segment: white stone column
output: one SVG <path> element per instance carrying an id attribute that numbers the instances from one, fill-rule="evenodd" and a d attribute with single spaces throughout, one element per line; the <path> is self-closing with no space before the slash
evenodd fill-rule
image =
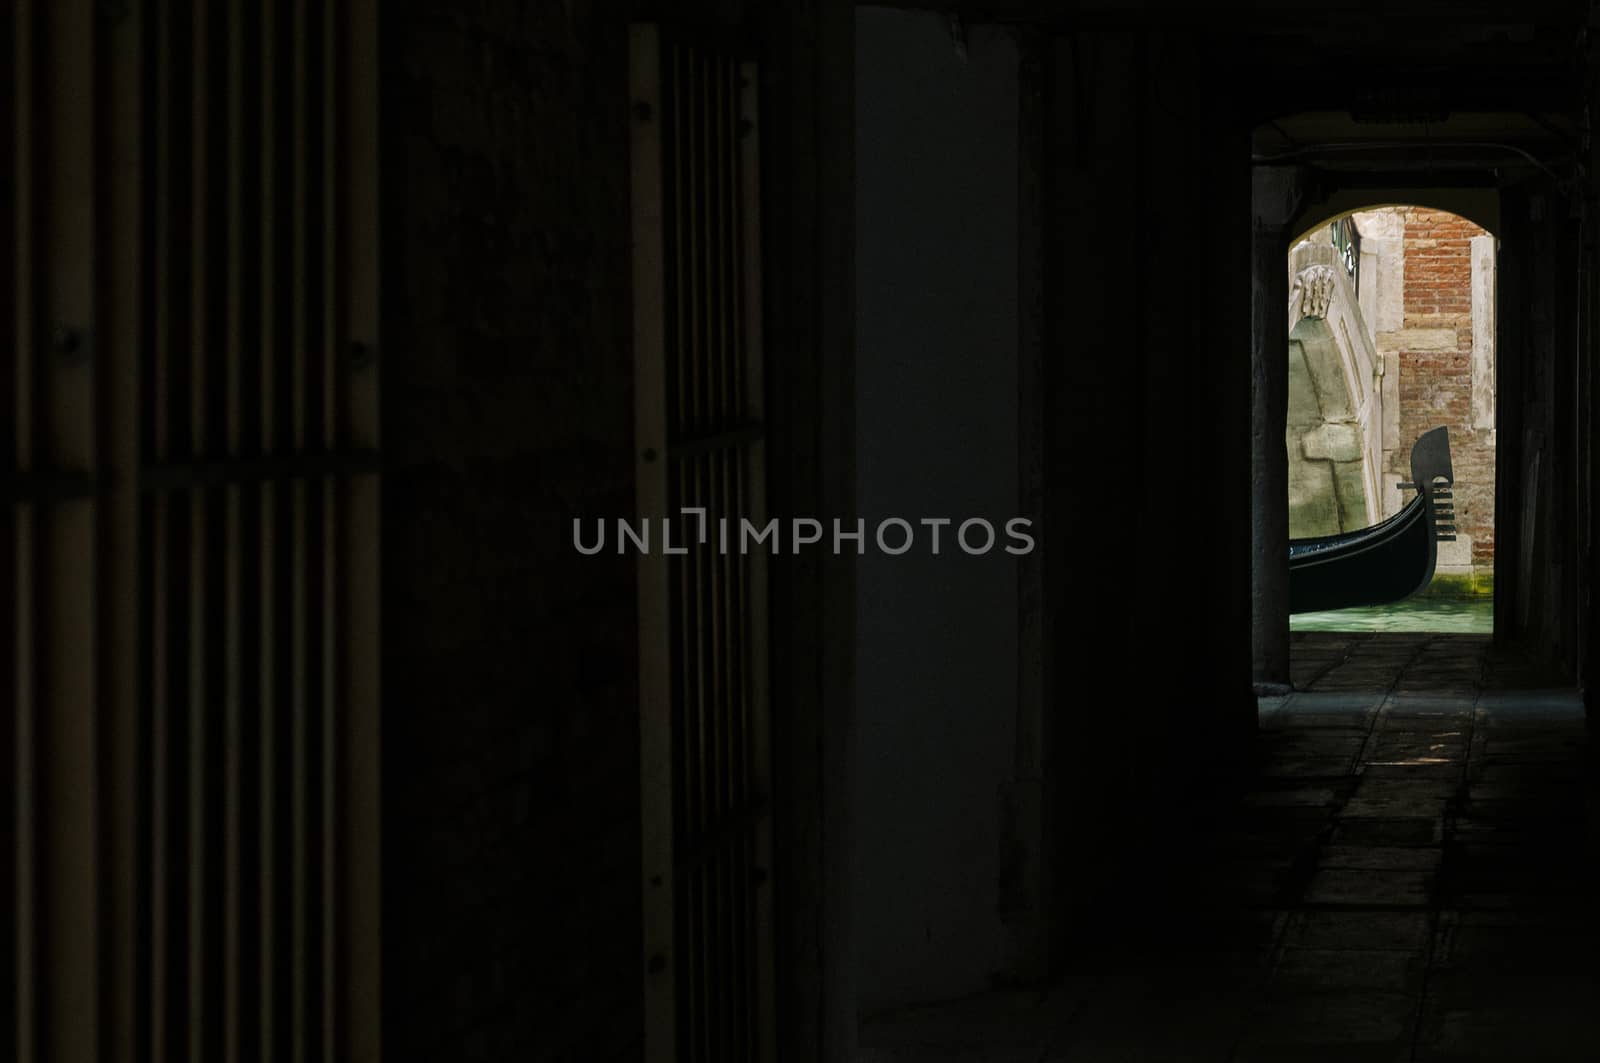
<path id="1" fill-rule="evenodd" d="M 1491 235 L 1475 236 L 1470 242 L 1472 347 L 1471 366 L 1472 411 L 1474 428 L 1483 431 L 1492 431 L 1495 427 L 1496 410 L 1495 347 L 1496 271 L 1496 238 Z"/>
<path id="2" fill-rule="evenodd" d="M 1359 301 L 1376 349 L 1380 399 L 1379 511 L 1384 518 L 1398 513 L 1404 498 L 1397 484 L 1409 478 L 1409 442 L 1400 440 L 1399 355 L 1395 339 L 1404 327 L 1404 215 L 1392 207 L 1355 213 L 1356 227 L 1361 235 L 1362 265 Z"/>

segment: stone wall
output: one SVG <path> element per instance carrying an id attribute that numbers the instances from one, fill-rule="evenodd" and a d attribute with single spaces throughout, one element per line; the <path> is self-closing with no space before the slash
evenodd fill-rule
<path id="1" fill-rule="evenodd" d="M 573 558 L 569 521 L 633 512 L 626 13 L 616 5 L 429 4 L 417 1 L 386 8 L 385 134 L 386 284 L 384 567 L 385 811 L 385 1043 L 397 1059 L 636 1059 L 640 1034 L 637 736 L 633 557 Z"/>
<path id="2" fill-rule="evenodd" d="M 1383 515 L 1379 479 L 1384 416 L 1382 363 L 1373 347 L 1354 287 L 1336 248 L 1325 240 L 1311 239 L 1298 242 L 1290 251 L 1289 352 L 1289 404 L 1286 438 L 1289 454 L 1289 514 L 1291 538 L 1315 537 L 1351 531 L 1377 523 Z"/>
<path id="3" fill-rule="evenodd" d="M 461 1062 L 638 1060 L 643 1036 L 636 584 L 633 555 L 574 556 L 570 523 L 634 514 L 628 59 L 629 23 L 655 18 L 747 36 L 762 61 L 762 190 L 771 513 L 849 517 L 850 362 L 853 327 L 849 67 L 853 8 L 839 0 L 760 5 L 729 0 L 572 0 L 562 3 L 395 1 L 383 10 L 384 409 L 384 1042 L 391 1058 Z M 775 793 L 779 1024 L 793 1058 L 849 1058 L 855 1023 L 847 917 L 850 696 L 851 558 L 812 553 L 774 558 L 770 568 Z M 838 438 L 819 430 L 824 406 Z"/>

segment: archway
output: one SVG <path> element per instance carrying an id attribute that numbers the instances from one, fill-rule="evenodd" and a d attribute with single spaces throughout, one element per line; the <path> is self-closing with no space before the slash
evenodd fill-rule
<path id="1" fill-rule="evenodd" d="M 1288 386 L 1282 353 L 1289 341 L 1283 311 L 1290 297 L 1284 255 L 1306 234 L 1354 213 L 1406 205 L 1454 214 L 1500 240 L 1496 271 L 1505 313 L 1498 315 L 1494 423 L 1493 491 L 1498 493 L 1494 620 L 1496 638 L 1528 639 L 1537 628 L 1553 664 L 1567 669 L 1576 615 L 1549 562 L 1569 559 L 1548 542 L 1547 514 L 1561 512 L 1569 487 L 1550 478 L 1548 453 L 1554 446 L 1569 454 L 1581 428 L 1554 390 L 1558 379 L 1570 395 L 1583 385 L 1564 363 L 1557 374 L 1532 370 L 1534 354 L 1527 344 L 1556 294 L 1545 275 L 1566 247 L 1551 208 L 1568 214 L 1569 186 L 1552 132 L 1524 113 L 1462 112 L 1445 115 L 1387 115 L 1362 119 L 1344 111 L 1286 112 L 1257 126 L 1253 139 L 1255 240 L 1253 245 L 1252 604 L 1254 677 L 1259 691 L 1289 686 L 1289 578 L 1283 543 L 1288 539 L 1287 454 L 1282 445 Z"/>
<path id="2" fill-rule="evenodd" d="M 1397 515 L 1410 497 L 1410 447 L 1425 431 L 1448 428 L 1455 479 L 1431 582 L 1413 598 L 1389 605 L 1297 615 L 1290 623 L 1294 630 L 1394 630 L 1490 632 L 1492 624 L 1496 423 L 1496 237 L 1469 217 L 1433 206 L 1395 203 L 1348 210 L 1302 232 L 1289 247 L 1287 459 L 1290 539 L 1352 533 Z M 1459 195 L 1443 198 L 1488 219 L 1495 213 Z"/>

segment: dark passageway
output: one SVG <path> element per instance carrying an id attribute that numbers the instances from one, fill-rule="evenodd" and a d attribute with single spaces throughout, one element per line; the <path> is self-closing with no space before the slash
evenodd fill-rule
<path id="1" fill-rule="evenodd" d="M 1248 790 L 1191 839 L 1151 837 L 1147 844 L 1184 851 L 1186 863 L 1087 960 L 1052 987 L 1000 992 L 882 1015 L 863 1028 L 861 1060 L 1032 1063 L 1126 1061 L 1425 1061 L 1594 1060 L 1600 1052 L 1593 1002 L 1600 998 L 1593 834 L 1595 787 L 1581 701 L 1574 692 L 1538 688 L 1540 671 L 1473 636 L 1313 634 L 1299 636 L 1292 647 L 1296 694 L 1263 700 L 1254 771 Z"/>
<path id="2" fill-rule="evenodd" d="M 1426 0 L 1160 5 L 1144 0 L 262 0 L 18 0 L 0 28 L 0 568 L 0 1060 L 21 1063 L 1040 1063 L 1600 1060 L 1600 947 L 1587 721 L 1600 671 L 1600 141 L 1600 4 L 1571 0 L 1465 5 Z M 1364 282 L 1480 278 L 1493 261 L 1493 298 L 1377 300 L 1371 357 L 1347 358 L 1349 406 L 1391 391 L 1411 415 L 1391 454 L 1456 411 L 1463 525 L 1456 566 L 1492 579 L 1492 638 L 1295 633 L 1289 624 L 1289 322 L 1348 351 Z M 1299 439 L 1305 460 L 1349 464 L 1354 421 L 1320 398 Z M 1338 221 L 1406 204 L 1428 212 L 1387 228 Z M 1293 242 L 1308 232 L 1344 234 L 1293 263 Z M 1354 294 L 1330 314 L 1324 281 Z"/>

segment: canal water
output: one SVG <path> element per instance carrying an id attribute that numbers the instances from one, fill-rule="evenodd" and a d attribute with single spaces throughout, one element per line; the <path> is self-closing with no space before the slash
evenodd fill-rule
<path id="1" fill-rule="evenodd" d="M 1289 618 L 1291 631 L 1377 632 L 1419 632 L 1489 634 L 1493 633 L 1493 606 L 1491 597 L 1465 599 L 1418 597 L 1385 606 L 1353 608 L 1293 615 Z"/>

